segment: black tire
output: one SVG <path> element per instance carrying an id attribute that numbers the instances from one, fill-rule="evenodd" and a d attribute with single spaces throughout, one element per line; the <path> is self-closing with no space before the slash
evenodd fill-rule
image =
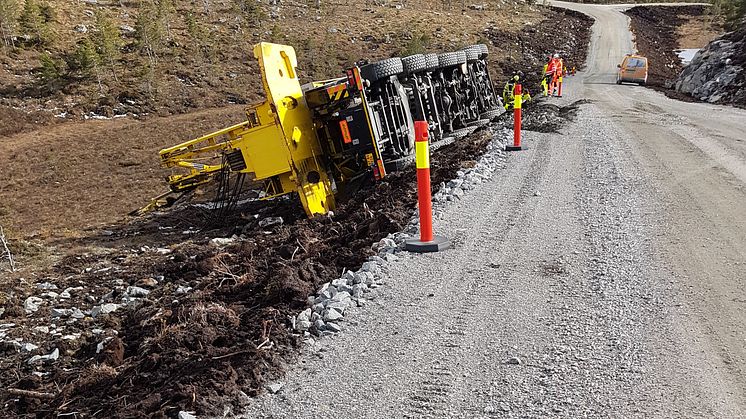
<path id="1" fill-rule="evenodd" d="M 484 119 L 479 119 L 468 123 L 466 124 L 470 127 L 475 127 L 479 128 L 484 126 L 490 123 L 490 119 Z"/>
<path id="2" fill-rule="evenodd" d="M 427 62 L 424 55 L 420 54 L 416 54 L 405 57 L 401 59 L 403 67 L 404 72 L 410 74 L 419 72 L 425 70 L 427 67 Z"/>
<path id="3" fill-rule="evenodd" d="M 487 111 L 479 115 L 480 119 L 487 119 L 491 120 L 503 114 L 506 111 L 503 109 L 497 109 L 493 110 Z"/>
<path id="4" fill-rule="evenodd" d="M 463 49 L 463 50 L 466 55 L 467 61 L 475 61 L 479 59 L 480 58 L 481 50 L 477 45 L 473 45 Z"/>
<path id="5" fill-rule="evenodd" d="M 438 54 L 439 68 L 446 68 L 460 65 L 466 63 L 466 55 L 464 51 L 457 51 L 455 52 L 450 52 Z"/>
<path id="6" fill-rule="evenodd" d="M 361 75 L 372 83 L 384 78 L 397 75 L 403 72 L 403 67 L 402 60 L 397 57 L 383 60 L 373 63 L 361 67 Z"/>
<path id="7" fill-rule="evenodd" d="M 454 137 L 458 139 L 460 139 L 469 135 L 474 132 L 477 128 L 478 127 L 466 127 L 468 128 L 463 128 L 457 129 L 449 133 L 448 134 L 449 137 Z"/>
<path id="8" fill-rule="evenodd" d="M 434 53 L 427 53 L 429 54 L 424 54 L 424 57 L 426 62 L 426 66 L 425 71 L 431 71 L 436 70 L 439 66 L 438 54 Z"/>

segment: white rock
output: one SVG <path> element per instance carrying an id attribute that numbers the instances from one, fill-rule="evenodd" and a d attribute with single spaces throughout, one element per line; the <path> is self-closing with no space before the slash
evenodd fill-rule
<path id="1" fill-rule="evenodd" d="M 281 225 L 285 222 L 284 221 L 281 217 L 269 217 L 262 219 L 258 224 L 260 228 L 265 228 L 277 225 Z"/>
<path id="2" fill-rule="evenodd" d="M 310 320 L 299 320 L 296 322 L 295 329 L 298 331 L 304 332 L 310 329 L 312 324 Z"/>
<path id="3" fill-rule="evenodd" d="M 108 314 L 112 313 L 121 308 L 121 304 L 107 303 L 108 304 L 103 304 L 99 306 L 94 307 L 91 312 L 91 316 L 95 318 L 99 315 L 104 314 Z"/>
<path id="4" fill-rule="evenodd" d="M 223 247 L 228 245 L 234 242 L 235 238 L 230 237 L 232 238 L 214 238 L 210 240 L 209 244 L 214 247 Z"/>
<path id="5" fill-rule="evenodd" d="M 36 351 L 35 350 L 39 348 L 38 347 L 37 345 L 30 343 L 26 343 L 21 345 L 21 351 L 29 353 L 28 352 Z"/>
<path id="6" fill-rule="evenodd" d="M 54 317 L 67 317 L 71 315 L 73 311 L 72 309 L 64 309 L 52 308 L 51 311 L 51 316 Z"/>
<path id="7" fill-rule="evenodd" d="M 354 283 L 355 278 L 356 276 L 354 272 L 347 270 L 342 276 L 343 280 L 344 278 L 345 280 L 348 285 Z"/>
<path id="8" fill-rule="evenodd" d="M 39 305 L 44 302 L 41 298 L 33 296 L 29 296 L 24 302 L 24 307 L 25 311 L 29 314 L 38 311 L 39 307 Z"/>
<path id="9" fill-rule="evenodd" d="M 340 291 L 332 297 L 331 301 L 339 302 L 347 300 L 349 300 L 351 297 L 350 293 L 346 291 Z"/>
<path id="10" fill-rule="evenodd" d="M 131 297 L 146 297 L 150 292 L 149 290 L 136 286 L 129 286 L 126 291 L 126 294 Z"/>
<path id="11" fill-rule="evenodd" d="M 380 267 L 377 263 L 370 261 L 366 262 L 365 261 L 360 269 L 366 272 L 369 272 L 375 275 L 376 274 L 380 273 Z"/>
<path id="12" fill-rule="evenodd" d="M 197 416 L 194 414 L 195 412 L 180 411 L 178 414 L 178 419 L 197 419 Z"/>
<path id="13" fill-rule="evenodd" d="M 192 287 L 184 286 L 180 286 L 182 285 L 178 286 L 175 292 L 175 294 L 180 295 L 185 294 L 191 291 L 192 289 Z"/>
<path id="14" fill-rule="evenodd" d="M 362 283 L 358 283 L 353 286 L 352 295 L 353 297 L 358 298 L 362 296 L 364 292 L 365 288 L 367 288 L 367 286 L 366 285 Z"/>
<path id="15" fill-rule="evenodd" d="M 96 352 L 97 354 L 102 352 L 104 349 L 107 343 L 113 339 L 112 337 L 107 337 L 97 344 Z"/>
<path id="16" fill-rule="evenodd" d="M 331 323 L 329 323 L 326 324 L 327 329 L 326 330 L 336 333 L 340 332 L 343 329 L 338 324 L 329 322 Z"/>
<path id="17" fill-rule="evenodd" d="M 272 394 L 275 394 L 279 392 L 284 386 L 284 384 L 280 383 L 275 383 L 267 386 L 267 390 Z"/>
<path id="18" fill-rule="evenodd" d="M 384 259 L 388 262 L 394 262 L 399 260 L 399 257 L 393 254 L 387 253 L 389 254 L 384 255 Z"/>
<path id="19" fill-rule="evenodd" d="M 336 321 L 342 318 L 343 318 L 343 316 L 340 312 L 335 309 L 331 308 L 326 311 L 323 318 L 325 322 L 329 322 Z"/>
<path id="20" fill-rule="evenodd" d="M 59 349 L 55 348 L 52 353 L 51 353 L 47 355 L 36 355 L 32 357 L 28 360 L 28 364 L 34 364 L 45 361 L 56 361 L 59 357 Z"/>

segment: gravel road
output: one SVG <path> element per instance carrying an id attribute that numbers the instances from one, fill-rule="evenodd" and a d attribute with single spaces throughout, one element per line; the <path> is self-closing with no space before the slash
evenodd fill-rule
<path id="1" fill-rule="evenodd" d="M 525 133 L 529 150 L 511 154 L 504 169 L 444 210 L 434 229 L 453 240 L 456 248 L 437 254 L 403 256 L 388 266 L 386 285 L 373 303 L 346 315 L 342 333 L 317 341 L 288 373 L 278 394 L 261 396 L 243 417 L 281 418 L 350 417 L 746 417 L 746 287 L 746 111 L 718 106 L 676 102 L 648 89 L 613 84 L 615 65 L 634 47 L 619 7 L 553 3 L 589 13 L 597 19 L 586 71 L 567 80 L 563 105 L 584 97 L 591 100 L 559 134 Z"/>

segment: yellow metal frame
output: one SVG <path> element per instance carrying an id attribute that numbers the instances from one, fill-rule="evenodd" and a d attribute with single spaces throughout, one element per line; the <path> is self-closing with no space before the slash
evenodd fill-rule
<path id="1" fill-rule="evenodd" d="M 260 43 L 254 46 L 254 55 L 259 62 L 266 100 L 247 109 L 247 121 L 160 151 L 163 166 L 171 168 L 178 167 L 188 169 L 188 173 L 172 175 L 168 179 L 172 191 L 188 190 L 210 181 L 214 175 L 224 169 L 223 161 L 216 163 L 226 153 L 240 150 L 247 167 L 239 172 L 250 174 L 256 180 L 265 180 L 265 188 L 273 197 L 295 191 L 309 216 L 328 213 L 335 205 L 332 187 L 325 168 L 319 157 L 322 152 L 313 124 L 312 115 L 306 104 L 296 72 L 297 61 L 294 49 L 290 46 L 268 43 Z M 277 191 L 276 179 L 282 187 Z"/>

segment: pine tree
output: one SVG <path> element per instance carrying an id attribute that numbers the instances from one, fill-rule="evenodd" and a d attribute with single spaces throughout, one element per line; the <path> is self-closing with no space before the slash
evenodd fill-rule
<path id="1" fill-rule="evenodd" d="M 159 23 L 157 7 L 153 2 L 145 0 L 140 3 L 139 10 L 136 20 L 136 35 L 137 43 L 141 53 L 145 54 L 148 58 L 152 67 L 157 63 L 158 57 L 166 42 L 166 36 L 163 25 Z"/>
<path id="2" fill-rule="evenodd" d="M 42 12 L 42 8 L 33 0 L 26 0 L 24 6 L 23 11 L 20 16 L 19 20 L 21 33 L 29 37 L 32 43 L 42 46 L 47 46 L 51 44 L 52 40 L 52 33 L 49 27 L 49 22 Z"/>
<path id="3" fill-rule="evenodd" d="M 63 70 L 63 64 L 59 59 L 55 59 L 46 52 L 40 55 L 41 67 L 39 73 L 39 80 L 43 85 L 51 90 L 55 88 L 62 76 Z"/>
<path id="4" fill-rule="evenodd" d="M 95 71 L 99 63 L 100 58 L 97 52 L 93 41 L 88 36 L 78 43 L 78 44 L 73 52 L 65 56 L 65 61 L 69 72 L 75 74 L 79 74 L 83 77 L 90 77 Z"/>
<path id="5" fill-rule="evenodd" d="M 203 54 L 205 58 L 210 59 L 212 58 L 213 50 L 213 40 L 211 34 L 205 29 L 203 24 L 193 12 L 187 12 L 184 16 L 185 23 L 187 27 L 187 31 L 192 41 L 195 45 Z"/>
<path id="6" fill-rule="evenodd" d="M 93 41 L 95 45 L 96 52 L 100 58 L 102 65 L 110 69 L 115 80 L 117 80 L 116 69 L 116 63 L 119 59 L 121 54 L 120 50 L 122 42 L 117 29 L 105 13 L 99 9 L 95 14 L 96 22 L 96 31 L 94 34 Z"/>

